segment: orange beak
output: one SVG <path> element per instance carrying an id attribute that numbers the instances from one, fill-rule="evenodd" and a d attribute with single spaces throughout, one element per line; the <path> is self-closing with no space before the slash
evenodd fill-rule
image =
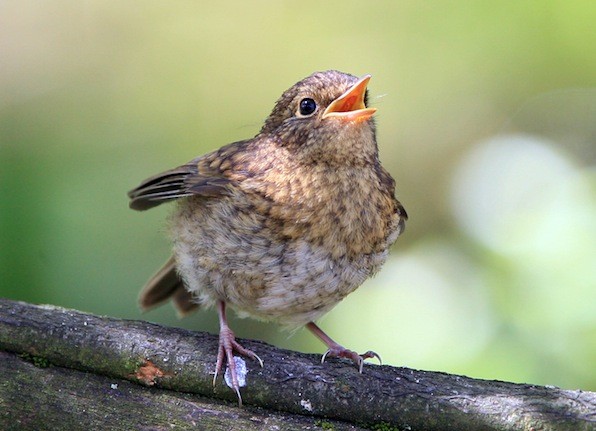
<path id="1" fill-rule="evenodd" d="M 342 95 L 331 103 L 324 111 L 322 118 L 333 117 L 348 121 L 360 122 L 369 119 L 376 112 L 376 108 L 367 108 L 364 101 L 367 85 L 372 75 L 365 75 Z"/>

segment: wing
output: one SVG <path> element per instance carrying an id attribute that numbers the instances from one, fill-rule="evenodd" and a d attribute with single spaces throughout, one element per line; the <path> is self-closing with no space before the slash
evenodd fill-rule
<path id="1" fill-rule="evenodd" d="M 227 193 L 227 186 L 232 182 L 217 167 L 213 167 L 206 155 L 183 165 L 149 178 L 144 181 L 136 188 L 127 193 L 131 200 L 129 205 L 132 209 L 142 211 L 157 206 L 162 203 L 183 197 L 195 195 L 214 197 Z"/>

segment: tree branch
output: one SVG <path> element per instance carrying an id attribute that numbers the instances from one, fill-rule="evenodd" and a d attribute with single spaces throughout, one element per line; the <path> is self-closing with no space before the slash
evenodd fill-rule
<path id="1" fill-rule="evenodd" d="M 336 421 L 317 422 L 315 418 L 289 414 L 284 414 L 251 407 L 240 409 L 234 404 L 223 403 L 203 397 L 139 385 L 125 380 L 58 367 L 40 367 L 26 361 L 12 353 L 0 352 L 0 430 L 94 430 L 225 430 L 259 431 L 266 430 L 283 430 L 296 431 L 313 430 L 317 423 L 326 424 L 336 430 L 347 431 L 364 431 L 359 427 Z"/>
<path id="2" fill-rule="evenodd" d="M 105 422 L 65 429 L 144 429 L 145 424 L 152 424 L 149 429 L 169 428 L 174 423 L 184 429 L 184 424 L 200 423 L 206 429 L 211 420 L 227 418 L 237 422 L 213 429 L 311 429 L 316 424 L 337 429 L 379 429 L 380 424 L 389 429 L 434 430 L 596 430 L 596 393 L 474 379 L 461 376 L 385 366 L 367 365 L 362 375 L 342 361 L 332 359 L 320 365 L 320 357 L 278 349 L 261 342 L 242 340 L 244 346 L 257 352 L 265 362 L 265 368 L 247 360 L 247 386 L 241 389 L 244 403 L 252 407 L 238 409 L 235 395 L 220 378 L 214 389 L 212 382 L 217 349 L 217 336 L 164 327 L 144 322 L 114 319 L 51 306 L 40 306 L 0 299 L 0 350 L 27 355 L 34 363 L 54 365 L 49 368 L 36 368 L 14 355 L 5 353 L 0 356 L 0 428 L 11 429 L 54 429 L 45 421 L 46 427 L 26 426 L 28 415 L 39 414 L 60 400 L 60 408 L 53 417 L 63 426 L 67 417 L 77 424 L 87 424 L 91 412 L 104 413 Z M 337 420 L 343 422 L 317 422 L 312 416 Z"/>

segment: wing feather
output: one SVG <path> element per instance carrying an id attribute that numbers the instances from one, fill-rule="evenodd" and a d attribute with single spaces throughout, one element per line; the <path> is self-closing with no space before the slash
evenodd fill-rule
<path id="1" fill-rule="evenodd" d="M 141 211 L 146 210 L 172 200 L 195 195 L 210 197 L 221 196 L 227 192 L 227 187 L 231 182 L 219 169 L 213 168 L 206 161 L 204 156 L 186 164 L 151 177 L 142 182 L 139 186 L 127 193 L 130 199 L 130 208 Z"/>

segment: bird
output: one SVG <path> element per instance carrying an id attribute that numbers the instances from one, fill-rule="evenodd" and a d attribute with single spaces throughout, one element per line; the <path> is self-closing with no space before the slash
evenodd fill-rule
<path id="1" fill-rule="evenodd" d="M 371 76 L 356 77 L 333 69 L 314 73 L 298 82 L 281 95 L 256 137 L 226 145 L 180 166 L 148 178 L 128 193 L 130 209 L 143 211 L 169 201 L 177 201 L 168 221 L 168 229 L 173 245 L 173 255 L 146 284 L 139 296 L 140 307 L 145 311 L 170 299 L 181 316 L 198 309 L 216 308 L 219 316 L 219 342 L 213 384 L 227 362 L 233 389 L 242 403 L 234 353 L 253 359 L 263 366 L 262 358 L 237 342 L 226 316 L 227 306 L 240 316 L 277 323 L 286 329 L 306 327 L 327 346 L 323 359 L 337 356 L 353 361 L 361 373 L 365 359 L 381 357 L 372 351 L 359 354 L 342 346 L 326 334 L 315 322 L 379 270 L 388 257 L 389 248 L 404 230 L 407 214 L 395 194 L 395 180 L 380 163 L 374 115 L 377 109 L 368 106 L 368 86 Z"/>

